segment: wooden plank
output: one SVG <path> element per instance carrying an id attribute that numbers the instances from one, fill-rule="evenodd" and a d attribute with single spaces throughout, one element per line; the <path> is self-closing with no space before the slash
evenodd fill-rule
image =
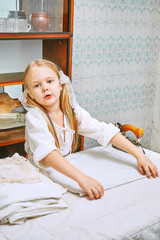
<path id="1" fill-rule="evenodd" d="M 68 1 L 70 0 L 64 0 L 63 3 L 63 32 L 68 32 Z"/>
<path id="2" fill-rule="evenodd" d="M 74 0 L 69 0 L 71 1 L 71 5 L 70 8 L 71 6 L 70 15 L 70 33 L 74 34 L 73 33 L 73 26 L 74 22 L 73 24 L 74 20 Z"/>
<path id="3" fill-rule="evenodd" d="M 5 86 L 16 85 L 23 84 L 23 80 L 19 80 L 21 81 L 12 81 L 0 82 L 0 87 Z"/>
<path id="4" fill-rule="evenodd" d="M 48 33 L 0 33 L 0 39 L 13 39 L 11 40 L 16 39 L 57 39 L 70 38 L 70 33 L 56 33 L 50 32 L 52 33 L 46 32 Z"/>
<path id="5" fill-rule="evenodd" d="M 58 40 L 43 40 L 43 56 L 44 58 L 53 62 L 59 66 L 64 72 L 66 75 L 67 71 L 67 47 L 68 43 L 66 39 L 61 40 L 57 39 Z"/>
<path id="6" fill-rule="evenodd" d="M 11 129 L 4 131 L 0 131 L 0 146 L 4 146 L 18 143 L 23 142 L 25 142 L 25 128 L 24 127 L 20 128 Z"/>
<path id="7" fill-rule="evenodd" d="M 69 60 L 68 58 L 69 64 L 69 70 L 68 74 L 71 80 L 72 72 L 72 61 L 73 45 L 73 37 L 71 36 L 69 40 L 69 50 L 68 48 L 69 52 Z M 71 7 L 70 14 L 70 30 L 72 36 L 73 34 L 73 29 L 74 13 L 74 0 L 71 0 L 70 3 L 71 4 L 70 9 Z"/>
<path id="8" fill-rule="evenodd" d="M 6 73 L 0 74 L 0 86 L 15 85 L 19 84 L 23 84 L 23 78 L 24 72 L 15 72 L 13 73 Z"/>

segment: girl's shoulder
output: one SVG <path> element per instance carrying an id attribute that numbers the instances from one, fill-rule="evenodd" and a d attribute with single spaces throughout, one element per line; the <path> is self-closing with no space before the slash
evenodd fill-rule
<path id="1" fill-rule="evenodd" d="M 26 119 L 34 117 L 37 118 L 43 118 L 44 120 L 44 116 L 42 111 L 37 107 L 32 107 L 34 108 L 30 108 L 26 114 L 26 118 L 28 118 Z"/>

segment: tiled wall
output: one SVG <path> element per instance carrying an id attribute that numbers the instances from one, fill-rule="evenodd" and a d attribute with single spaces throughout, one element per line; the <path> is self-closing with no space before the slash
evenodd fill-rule
<path id="1" fill-rule="evenodd" d="M 142 143 L 146 147 L 150 147 L 152 123 L 153 108 L 157 75 L 157 66 L 159 54 L 160 40 L 160 0 L 75 0 L 74 13 L 74 30 L 73 53 L 72 79 L 77 98 L 82 107 L 89 111 L 92 116 L 100 120 L 113 123 L 118 121 L 123 124 L 127 123 L 143 128 L 145 132 Z M 85 148 L 97 145 L 96 141 L 85 139 Z"/>

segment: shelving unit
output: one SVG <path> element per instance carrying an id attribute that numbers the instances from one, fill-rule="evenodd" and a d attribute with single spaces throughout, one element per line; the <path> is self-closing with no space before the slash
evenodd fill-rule
<path id="1" fill-rule="evenodd" d="M 72 45 L 73 39 L 72 41 L 73 33 L 73 18 L 74 0 L 63 0 L 63 32 L 26 32 L 22 33 L 16 32 L 9 33 L 4 32 L 0 33 L 0 40 L 8 40 L 8 41 L 12 40 L 41 39 L 42 41 L 42 54 L 43 58 L 48 59 L 54 62 L 61 67 L 64 72 L 71 78 L 72 64 Z M 5 131 L 4 130 L 0 131 L 0 147 L 15 144 L 21 143 L 25 141 L 25 134 L 24 136 L 25 128 L 18 128 L 16 129 L 9 129 Z M 19 72 L 17 73 L 12 73 L 0 74 L 0 87 L 5 86 L 23 84 L 23 72 Z"/>

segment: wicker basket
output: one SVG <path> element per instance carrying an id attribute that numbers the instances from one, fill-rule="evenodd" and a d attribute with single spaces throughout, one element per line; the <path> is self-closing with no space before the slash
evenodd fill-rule
<path id="1" fill-rule="evenodd" d="M 0 130 L 14 128 L 21 127 L 25 125 L 25 114 L 23 113 L 1 113 L 0 116 Z"/>

